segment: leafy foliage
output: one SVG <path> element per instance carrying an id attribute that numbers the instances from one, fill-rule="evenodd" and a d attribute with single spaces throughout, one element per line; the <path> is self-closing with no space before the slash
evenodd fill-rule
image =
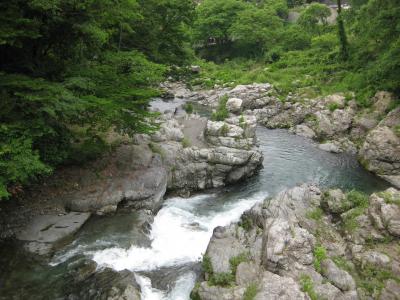
<path id="1" fill-rule="evenodd" d="M 101 137 L 110 131 L 121 134 L 147 133 L 158 128 L 153 122 L 155 115 L 147 110 L 149 99 L 157 94 L 156 84 L 162 80 L 167 68 L 159 63 L 171 63 L 178 60 L 183 61 L 191 55 L 185 48 L 189 41 L 187 26 L 191 23 L 194 7 L 191 0 L 138 1 L 134 0 L 85 0 L 81 1 L 63 0 L 51 1 L 29 0 L 25 1 L 10 1 L 0 3 L 1 14 L 0 19 L 0 93 L 2 100 L 0 104 L 0 166 L 0 198 L 8 197 L 14 185 L 28 184 L 32 180 L 48 174 L 60 164 L 81 163 L 100 156 L 110 148 Z"/>

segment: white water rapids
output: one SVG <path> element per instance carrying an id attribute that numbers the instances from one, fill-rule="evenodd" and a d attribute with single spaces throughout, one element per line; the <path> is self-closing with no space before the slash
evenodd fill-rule
<path id="1" fill-rule="evenodd" d="M 143 272 L 155 271 L 160 268 L 177 266 L 200 261 L 206 249 L 214 228 L 218 226 L 224 226 L 238 220 L 243 212 L 249 209 L 256 203 L 264 200 L 267 195 L 266 192 L 259 192 L 250 197 L 241 199 L 233 203 L 229 203 L 218 208 L 218 211 L 211 211 L 205 215 L 195 214 L 196 207 L 209 198 L 216 195 L 205 195 L 195 196 L 188 199 L 174 198 L 167 200 L 164 206 L 155 217 L 150 236 L 151 242 L 151 248 L 145 248 L 132 246 L 128 249 L 120 248 L 110 248 L 93 253 L 93 259 L 99 266 L 110 267 L 118 271 L 126 269 L 136 272 Z M 153 288 L 149 278 L 136 273 L 136 278 L 141 287 L 143 300 L 169 299 L 174 300 L 187 300 L 195 282 L 195 272 L 188 271 L 177 279 L 174 285 L 168 293 Z"/>

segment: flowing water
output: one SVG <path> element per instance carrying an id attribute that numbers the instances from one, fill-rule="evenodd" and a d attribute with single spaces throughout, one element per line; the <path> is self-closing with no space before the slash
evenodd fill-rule
<path id="1" fill-rule="evenodd" d="M 353 156 L 342 154 L 332 154 L 318 149 L 313 142 L 301 137 L 293 135 L 284 130 L 270 130 L 258 127 L 257 133 L 260 143 L 260 148 L 264 155 L 264 167 L 258 175 L 234 186 L 196 195 L 187 199 L 179 198 L 169 198 L 155 217 L 150 233 L 146 235 L 137 227 L 138 217 L 135 213 L 118 214 L 114 216 L 91 218 L 71 244 L 56 254 L 49 264 L 32 264 L 28 266 L 23 260 L 15 264 L 6 281 L 17 289 L 22 290 L 31 295 L 48 295 L 61 296 L 64 284 L 63 274 L 69 264 L 83 257 L 93 259 L 101 267 L 110 267 L 116 270 L 127 269 L 133 271 L 142 290 L 142 299 L 183 299 L 187 300 L 199 270 L 199 264 L 215 227 L 225 225 L 238 220 L 241 214 L 256 203 L 275 195 L 281 190 L 306 182 L 315 183 L 322 187 L 338 187 L 346 190 L 358 189 L 368 193 L 386 188 L 388 184 L 364 170 Z"/>

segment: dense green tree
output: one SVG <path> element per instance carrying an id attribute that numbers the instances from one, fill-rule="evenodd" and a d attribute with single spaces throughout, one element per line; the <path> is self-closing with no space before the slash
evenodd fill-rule
<path id="1" fill-rule="evenodd" d="M 275 13 L 272 9 L 263 8 L 263 10 L 253 7 L 239 12 L 235 21 L 229 29 L 229 35 L 231 40 L 233 41 L 246 52 L 250 52 L 254 56 L 260 56 L 269 48 L 276 43 L 278 33 L 282 27 L 282 21 Z"/>
<path id="2" fill-rule="evenodd" d="M 197 9 L 197 17 L 194 26 L 194 33 L 196 41 L 205 45 L 211 43 L 215 43 L 219 45 L 230 43 L 229 32 L 230 28 L 237 18 L 239 12 L 247 9 L 250 5 L 240 0 L 206 0 L 200 4 Z"/>
<path id="3" fill-rule="evenodd" d="M 138 0 L 139 4 L 139 12 L 142 17 L 139 21 L 132 20 L 132 26 L 136 29 L 133 35 L 128 34 L 123 43 L 123 47 L 132 48 L 132 47 L 145 53 L 151 58 L 158 62 L 168 62 L 178 64 L 185 63 L 187 58 L 191 58 L 191 46 L 189 42 L 189 32 L 193 22 L 195 5 L 192 0 Z"/>
<path id="4" fill-rule="evenodd" d="M 312 3 L 302 12 L 299 18 L 298 23 L 307 31 L 313 34 L 322 34 L 324 29 L 327 25 L 327 19 L 331 14 L 330 9 L 326 5 L 317 3 Z"/>
<path id="5" fill-rule="evenodd" d="M 105 145 L 100 136 L 109 130 L 125 134 L 155 130 L 152 120 L 155 116 L 147 111 L 149 98 L 158 94 L 154 87 L 162 79 L 166 67 L 152 62 L 148 58 L 164 63 L 176 62 L 178 57 L 184 59 L 183 45 L 189 41 L 186 28 L 191 22 L 194 7 L 190 0 L 139 1 L 134 0 L 14 0 L 0 3 L 0 98 L 0 198 L 5 197 L 17 187 L 50 172 L 60 164 L 85 160 L 100 154 Z"/>

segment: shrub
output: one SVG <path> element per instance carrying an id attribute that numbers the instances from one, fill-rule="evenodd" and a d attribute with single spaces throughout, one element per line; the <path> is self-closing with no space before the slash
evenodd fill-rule
<path id="1" fill-rule="evenodd" d="M 211 276 L 209 281 L 210 285 L 221 286 L 223 287 L 232 286 L 235 280 L 235 278 L 233 274 L 229 272 L 223 272 L 219 273 L 215 273 Z"/>

